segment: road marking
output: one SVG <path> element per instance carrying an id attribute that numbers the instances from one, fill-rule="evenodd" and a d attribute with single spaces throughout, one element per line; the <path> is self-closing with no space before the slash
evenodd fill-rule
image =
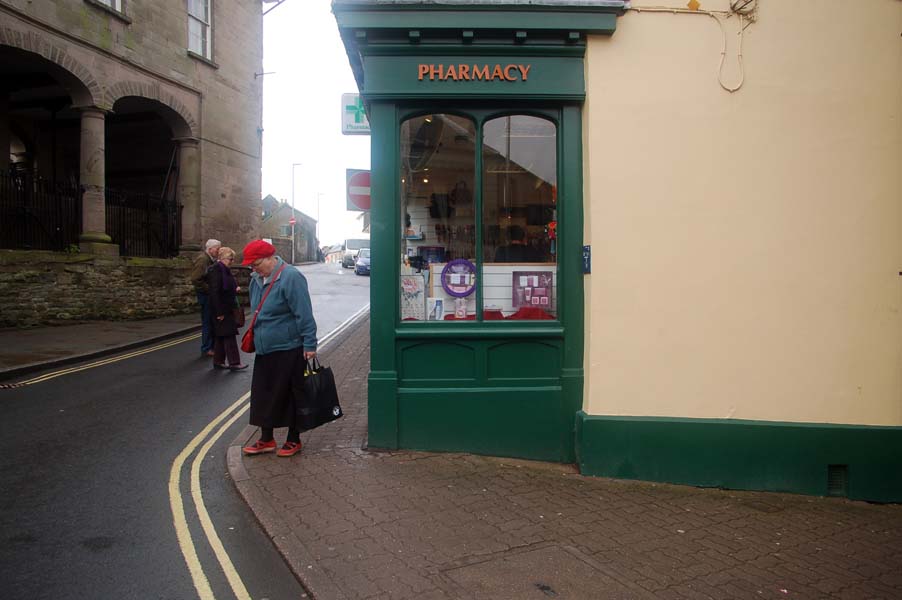
<path id="1" fill-rule="evenodd" d="M 12 389 L 43 382 L 65 375 L 83 371 L 125 360 L 160 350 L 199 338 L 202 334 L 198 333 L 185 337 L 169 341 L 153 346 L 132 352 L 115 356 L 79 366 L 64 369 L 41 375 L 34 378 L 10 384 L 0 384 L 0 389 Z M 328 339 L 340 333 L 363 314 L 369 310 L 370 305 L 367 304 L 321 339 L 320 346 L 326 343 Z"/>
<path id="2" fill-rule="evenodd" d="M 183 503 L 180 491 L 180 475 L 183 464 L 187 458 L 215 426 L 250 397 L 250 392 L 246 392 L 234 403 L 213 420 L 200 432 L 191 441 L 174 460 L 170 472 L 169 487 L 170 505 L 173 516 L 173 522 L 180 548 L 185 559 L 195 587 L 201 600 L 214 600 L 214 595 L 201 565 L 193 542 L 185 515 Z"/>
<path id="3" fill-rule="evenodd" d="M 252 600 L 250 595 L 223 546 L 221 540 L 216 532 L 204 503 L 200 483 L 200 465 L 212 446 L 235 422 L 238 418 L 245 414 L 250 406 L 249 401 L 228 420 L 220 428 L 199 450 L 192 464 L 191 473 L 191 492 L 201 525 L 227 579 L 235 595 L 238 600 Z"/>
<path id="4" fill-rule="evenodd" d="M 180 453 L 173 462 L 170 472 L 169 488 L 170 502 L 178 542 L 200 600 L 216 600 L 199 559 L 188 525 L 180 490 L 181 471 L 187 459 L 218 424 L 234 411 L 232 415 L 198 450 L 191 467 L 190 490 L 202 529 L 235 595 L 238 600 L 251 600 L 251 596 L 234 566 L 217 533 L 204 503 L 200 482 L 200 470 L 204 459 L 211 448 L 240 417 L 246 413 L 250 406 L 248 401 L 251 392 L 247 392 L 240 398 L 211 421 Z M 369 310 L 369 303 L 323 337 L 318 346 L 319 351 Z"/>
<path id="5" fill-rule="evenodd" d="M 49 373 L 27 380 L 12 384 L 4 384 L 9 387 L 21 387 L 47 381 L 64 375 L 91 369 L 136 357 L 145 354 L 153 352 L 199 338 L 200 333 L 170 341 L 129 353 L 114 356 L 110 358 L 99 360 L 94 362 Z"/>
<path id="6" fill-rule="evenodd" d="M 322 348 L 326 343 L 350 326 L 354 322 L 363 314 L 369 311 L 370 307 L 369 302 L 367 304 L 323 337 L 318 343 L 318 350 Z"/>

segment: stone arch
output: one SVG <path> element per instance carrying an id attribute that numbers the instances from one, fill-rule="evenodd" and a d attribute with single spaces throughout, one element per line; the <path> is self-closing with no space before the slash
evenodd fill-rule
<path id="1" fill-rule="evenodd" d="M 37 32 L 25 32 L 14 29 L 4 25 L 0 30 L 0 46 L 7 46 L 37 55 L 52 63 L 51 73 L 71 96 L 74 106 L 94 106 L 103 99 L 102 87 L 89 70 L 77 60 L 63 47 L 56 45 Z"/>
<path id="2" fill-rule="evenodd" d="M 159 115 L 164 118 L 171 128 L 175 138 L 199 137 L 199 130 L 197 121 L 189 109 L 180 101 L 167 92 L 157 83 L 145 83 L 134 81 L 120 81 L 107 88 L 105 102 L 106 106 L 113 107 L 117 100 L 130 96 L 154 100 L 164 108 Z"/>

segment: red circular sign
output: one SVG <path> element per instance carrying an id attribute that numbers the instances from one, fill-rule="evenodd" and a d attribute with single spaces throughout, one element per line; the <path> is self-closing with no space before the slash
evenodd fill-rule
<path id="1" fill-rule="evenodd" d="M 291 225 L 295 225 L 296 223 L 296 219 L 293 217 L 291 217 L 289 221 L 290 226 Z"/>
<path id="2" fill-rule="evenodd" d="M 371 203 L 370 190 L 370 171 L 362 171 L 356 173 L 349 178 L 348 183 L 348 197 L 351 203 L 358 208 L 366 211 L 370 210 Z"/>

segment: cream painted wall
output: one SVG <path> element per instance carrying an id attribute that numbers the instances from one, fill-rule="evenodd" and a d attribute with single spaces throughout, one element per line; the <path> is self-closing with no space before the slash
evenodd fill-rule
<path id="1" fill-rule="evenodd" d="M 586 242 L 593 245 L 592 275 L 587 276 L 585 412 L 595 415 L 669 416 L 884 425 L 902 425 L 902 36 L 902 1 L 761 0 L 758 20 L 744 35 L 745 84 L 734 95 L 722 90 L 715 77 L 723 40 L 717 22 L 705 16 L 627 12 L 611 37 L 591 37 L 588 44 L 584 144 Z M 729 19 L 726 82 L 736 82 L 736 20 Z M 708 10 L 727 8 L 727 0 L 702 2 Z"/>

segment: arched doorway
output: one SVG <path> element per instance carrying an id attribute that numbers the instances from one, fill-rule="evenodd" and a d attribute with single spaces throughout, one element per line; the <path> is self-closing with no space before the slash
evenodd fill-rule
<path id="1" fill-rule="evenodd" d="M 78 244 L 82 223 L 79 192 L 81 111 L 75 107 L 92 104 L 91 94 L 78 78 L 61 67 L 37 54 L 8 46 L 0 46 L 0 248 L 64 250 Z"/>
<path id="2" fill-rule="evenodd" d="M 181 237 L 181 205 L 179 192 L 180 180 L 186 175 L 181 173 L 178 140 L 190 137 L 190 128 L 181 116 L 172 109 L 158 101 L 136 96 L 118 98 L 106 120 L 105 148 L 106 152 L 106 231 L 119 246 L 121 255 L 167 257 L 178 254 Z"/>

